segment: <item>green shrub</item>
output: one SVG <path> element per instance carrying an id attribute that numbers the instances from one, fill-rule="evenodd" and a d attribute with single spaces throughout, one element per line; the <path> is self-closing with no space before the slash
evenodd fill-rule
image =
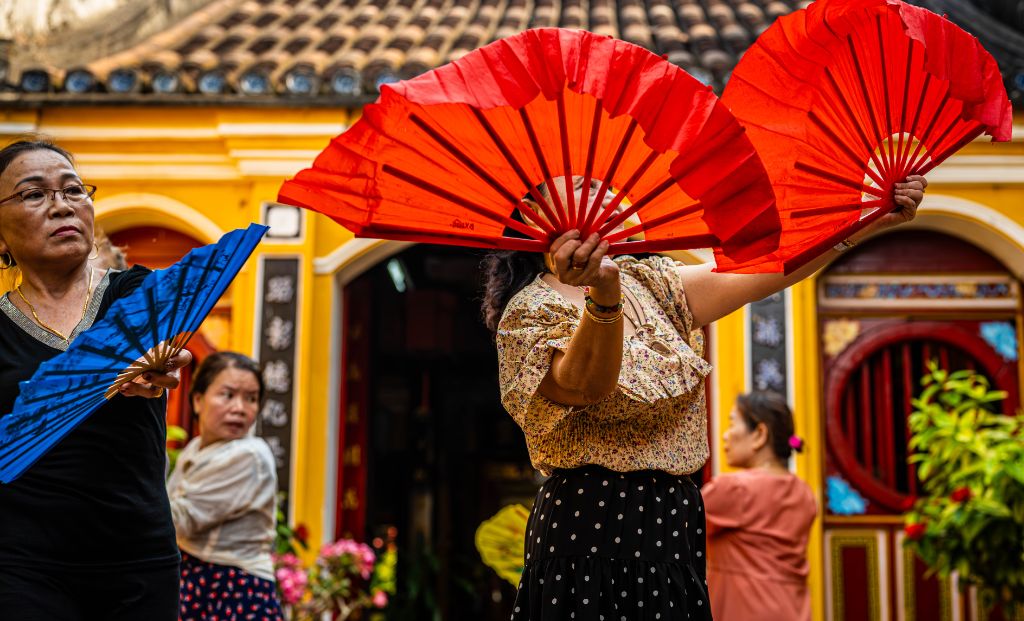
<path id="1" fill-rule="evenodd" d="M 1007 394 L 990 390 L 988 379 L 972 371 L 946 372 L 932 363 L 922 383 L 926 388 L 913 403 L 915 410 L 909 418 L 911 462 L 916 464 L 924 492 L 906 515 L 906 545 L 915 551 L 932 570 L 945 577 L 956 571 L 962 582 L 976 586 L 985 605 L 1000 603 L 1011 607 L 1024 605 L 1024 421 L 1021 417 L 1004 415 L 998 411 L 998 404 Z"/>

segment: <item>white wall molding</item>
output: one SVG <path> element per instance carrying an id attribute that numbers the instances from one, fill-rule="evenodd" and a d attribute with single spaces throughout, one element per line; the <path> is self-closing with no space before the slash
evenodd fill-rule
<path id="1" fill-rule="evenodd" d="M 955 155 L 950 157 L 928 174 L 929 182 L 937 184 L 974 184 L 979 183 L 1024 184 L 1024 156 L 1018 155 Z"/>
<path id="2" fill-rule="evenodd" d="M 326 256 L 313 259 L 314 274 L 323 275 L 337 274 L 341 287 L 346 284 L 368 269 L 385 259 L 412 245 L 412 242 L 399 242 L 376 239 L 356 238 L 346 242 Z"/>
<path id="3" fill-rule="evenodd" d="M 996 257 L 1019 279 L 1024 279 L 1024 226 L 1006 215 L 984 204 L 958 197 L 928 193 L 915 220 L 906 227 L 939 231 L 968 241 Z"/>
<path id="4" fill-rule="evenodd" d="M 8 135 L 15 136 L 23 134 L 34 133 L 38 131 L 38 126 L 36 123 L 22 122 L 0 122 L 0 135 Z"/>
<path id="5" fill-rule="evenodd" d="M 159 126 L 126 124 L 101 126 L 21 123 L 0 123 L 0 131 L 7 133 L 23 133 L 27 131 L 40 131 L 56 140 L 99 141 L 108 142 L 112 140 L 124 141 L 173 140 L 215 140 L 223 138 L 275 137 L 317 137 L 332 138 L 344 132 L 348 126 L 344 123 L 311 123 L 293 122 L 239 123 L 221 122 L 202 126 L 172 125 Z"/>
<path id="6" fill-rule="evenodd" d="M 164 226 L 191 236 L 206 244 L 215 242 L 226 232 L 201 212 L 182 202 L 164 195 L 145 193 L 123 193 L 100 199 L 95 202 L 95 212 L 96 222 L 105 228 L 109 233 L 135 226 Z"/>

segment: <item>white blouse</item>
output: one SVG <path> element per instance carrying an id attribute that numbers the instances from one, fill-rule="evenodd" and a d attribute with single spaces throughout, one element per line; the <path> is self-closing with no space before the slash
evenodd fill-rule
<path id="1" fill-rule="evenodd" d="M 258 577 L 274 581 L 271 553 L 275 534 L 277 484 L 274 457 L 264 439 L 253 437 L 214 443 L 202 448 L 198 437 L 190 441 L 180 454 L 175 469 L 166 483 L 179 547 L 184 551 L 206 562 L 236 567 Z"/>

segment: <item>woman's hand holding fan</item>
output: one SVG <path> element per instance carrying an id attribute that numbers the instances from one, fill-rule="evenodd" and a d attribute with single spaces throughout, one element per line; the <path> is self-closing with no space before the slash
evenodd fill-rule
<path id="1" fill-rule="evenodd" d="M 808 7 L 778 19 L 748 50 L 731 75 L 722 99 L 744 126 L 771 177 L 782 225 L 780 250 L 737 267 L 741 270 L 764 271 L 767 263 L 791 273 L 846 238 L 855 239 L 911 218 L 913 206 L 901 184 L 917 179 L 924 186 L 923 176 L 972 140 L 986 133 L 999 142 L 1011 138 L 1012 111 L 996 62 L 973 37 L 942 16 L 897 0 L 818 0 Z"/>
<path id="2" fill-rule="evenodd" d="M 543 252 L 560 236 L 575 228 L 584 240 L 595 232 L 612 254 L 712 247 L 718 272 L 793 272 L 845 239 L 858 238 L 913 217 L 917 194 L 925 188 L 920 177 L 982 133 L 1008 141 L 1012 112 L 996 63 L 974 38 L 937 14 L 895 0 L 820 0 L 775 22 L 746 53 L 733 72 L 721 101 L 684 72 L 637 46 L 580 31 L 537 29 L 495 42 L 417 78 L 384 87 L 379 102 L 366 107 L 362 118 L 323 151 L 312 166 L 281 186 L 279 200 L 327 214 L 359 236 Z M 561 196 L 554 190 L 559 179 L 566 185 L 582 179 L 583 196 Z"/>
<path id="3" fill-rule="evenodd" d="M 155 398 L 166 388 L 177 386 L 176 370 L 189 363 L 191 356 L 184 347 L 220 298 L 268 230 L 267 226 L 252 224 L 247 229 L 228 232 L 217 243 L 195 249 L 169 268 L 155 271 L 146 276 L 135 290 L 114 302 L 103 317 L 78 336 L 65 351 L 42 363 L 30 379 L 23 382 L 12 412 L 0 418 L 0 484 L 14 480 L 109 399 L 122 395 Z"/>
<path id="4" fill-rule="evenodd" d="M 149 398 L 157 398 L 163 395 L 165 390 L 176 389 L 180 383 L 180 370 L 190 364 L 193 358 L 191 352 L 184 348 L 158 363 L 155 354 L 163 348 L 159 346 L 150 352 L 155 356 L 151 362 L 142 357 L 134 364 L 124 370 L 120 377 L 125 377 L 124 381 L 115 384 L 112 389 L 124 396 L 133 396 Z"/>

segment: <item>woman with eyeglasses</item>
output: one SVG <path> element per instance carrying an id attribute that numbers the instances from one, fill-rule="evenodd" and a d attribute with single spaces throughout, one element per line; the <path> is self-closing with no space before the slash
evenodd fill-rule
<path id="1" fill-rule="evenodd" d="M 164 487 L 166 389 L 178 386 L 177 370 L 190 362 L 192 356 L 185 350 L 168 363 L 166 372 L 149 372 L 138 382 L 129 383 L 18 479 L 0 488 L 0 617 L 22 621 L 146 620 L 171 621 L 177 617 L 179 559 L 168 499 Z M 71 341 L 106 313 L 113 302 L 133 291 L 150 271 L 139 266 L 122 272 L 94 268 L 93 197 L 96 188 L 82 181 L 68 152 L 46 141 L 22 140 L 0 149 L 0 269 L 9 290 L 0 299 L 0 418 L 11 411 L 19 391 L 19 382 L 29 379 L 40 364 L 67 349 Z"/>

